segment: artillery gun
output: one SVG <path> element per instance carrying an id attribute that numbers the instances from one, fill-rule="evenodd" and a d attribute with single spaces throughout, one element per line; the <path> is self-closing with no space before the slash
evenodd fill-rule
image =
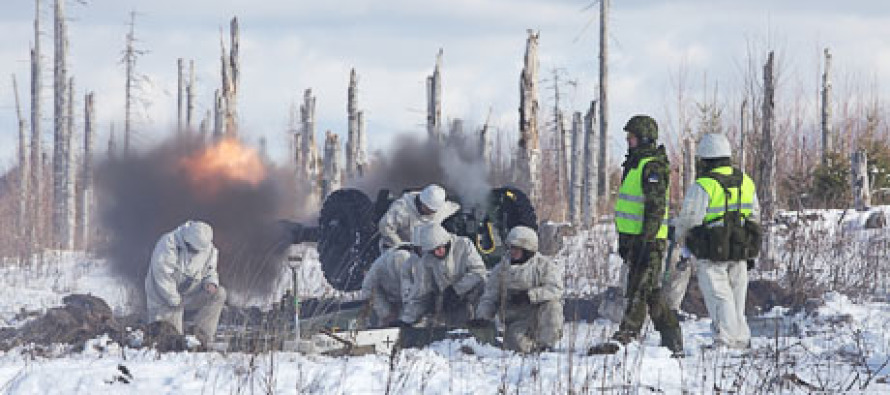
<path id="1" fill-rule="evenodd" d="M 378 225 L 379 221 L 396 198 L 386 189 L 379 191 L 374 202 L 365 193 L 357 189 L 340 189 L 330 194 L 323 202 L 317 226 L 311 226 L 289 221 L 284 222 L 294 244 L 316 242 L 322 269 L 327 280 L 336 290 L 353 291 L 360 289 L 365 273 L 376 258 L 380 255 Z M 512 227 L 522 225 L 537 229 L 537 217 L 533 206 L 525 193 L 514 186 L 491 189 L 483 204 L 471 207 L 461 204 L 461 210 L 443 221 L 443 226 L 451 232 L 471 239 L 488 267 L 493 267 L 503 254 L 503 241 Z M 461 203 L 460 199 L 450 195 L 449 199 Z"/>

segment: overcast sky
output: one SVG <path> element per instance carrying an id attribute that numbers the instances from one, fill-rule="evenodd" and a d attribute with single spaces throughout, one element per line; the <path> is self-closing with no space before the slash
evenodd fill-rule
<path id="1" fill-rule="evenodd" d="M 540 30 L 539 50 L 542 106 L 552 103 L 551 80 L 555 68 L 564 82 L 562 102 L 566 110 L 585 110 L 597 91 L 598 6 L 589 0 L 450 0 L 446 1 L 382 0 L 309 1 L 305 0 L 91 0 L 68 2 L 71 74 L 76 80 L 78 124 L 81 119 L 84 91 L 95 91 L 99 124 L 97 150 L 104 152 L 111 123 L 122 131 L 124 94 L 124 68 L 120 62 L 130 10 L 137 11 L 136 32 L 140 48 L 149 51 L 138 60 L 137 69 L 153 82 L 141 94 L 148 104 L 141 110 L 135 143 L 149 145 L 168 135 L 175 121 L 176 59 L 180 57 L 196 61 L 198 85 L 198 115 L 206 110 L 219 83 L 219 32 L 233 15 L 240 17 L 242 78 L 239 105 L 242 133 L 253 143 L 261 136 L 267 137 L 273 157 L 283 160 L 287 152 L 286 131 L 291 104 L 300 100 L 304 89 L 311 87 L 316 95 L 319 137 L 326 129 L 346 133 L 346 95 L 350 67 L 359 73 L 359 106 L 365 113 L 371 149 L 383 148 L 397 132 L 424 133 L 425 77 L 432 72 L 438 48 L 443 48 L 443 117 L 465 119 L 472 125 L 482 123 L 491 107 L 495 126 L 515 132 L 517 122 L 518 82 L 528 29 Z M 842 94 L 873 85 L 881 93 L 890 83 L 890 2 L 882 0 L 834 1 L 613 0 L 610 21 L 610 126 L 614 150 L 624 150 L 622 126 L 635 113 L 652 113 L 665 129 L 673 128 L 678 70 L 686 70 L 688 94 L 701 98 L 703 86 L 718 87 L 720 96 L 738 98 L 747 51 L 752 48 L 759 63 L 769 48 L 777 49 L 787 92 L 814 98 L 818 84 L 821 47 L 831 46 L 838 80 L 834 87 Z M 4 0 L 0 32 L 0 168 L 9 168 L 15 159 L 16 126 L 11 74 L 17 75 L 24 108 L 28 113 L 29 47 L 32 42 L 33 0 Z M 41 9 L 44 65 L 52 63 L 51 3 L 44 0 Z M 42 93 L 44 113 L 43 147 L 51 144 L 51 87 L 47 85 Z M 52 83 L 51 69 L 44 70 L 44 84 Z"/>

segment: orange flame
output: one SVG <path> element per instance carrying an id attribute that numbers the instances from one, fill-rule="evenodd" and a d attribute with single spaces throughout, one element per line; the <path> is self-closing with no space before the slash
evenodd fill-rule
<path id="1" fill-rule="evenodd" d="M 256 186 L 266 178 L 266 170 L 256 151 L 241 144 L 236 138 L 225 138 L 212 146 L 208 147 L 193 155 L 182 159 L 179 164 L 186 172 L 193 190 L 203 196 L 208 197 L 216 195 L 223 185 L 232 184 L 247 184 L 251 186 Z"/>

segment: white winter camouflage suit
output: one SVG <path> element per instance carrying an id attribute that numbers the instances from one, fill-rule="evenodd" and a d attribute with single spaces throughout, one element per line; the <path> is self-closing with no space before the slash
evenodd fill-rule
<path id="1" fill-rule="evenodd" d="M 456 202 L 446 201 L 444 207 L 433 214 L 423 215 L 419 213 L 415 202 L 421 192 L 407 192 L 391 204 L 388 210 L 380 220 L 378 226 L 379 232 L 381 236 L 380 243 L 382 249 L 412 241 L 414 228 L 424 224 L 433 223 L 438 224 L 458 211 L 460 207 Z"/>
<path id="2" fill-rule="evenodd" d="M 544 346 L 553 348 L 561 337 L 564 320 L 562 296 L 564 292 L 562 270 L 549 258 L 537 253 L 526 262 L 518 265 L 512 265 L 508 254 L 489 274 L 484 293 L 477 309 L 477 317 L 491 321 L 496 313 L 500 313 L 506 326 L 504 344 L 507 349 L 523 352 L 529 352 Z M 531 305 L 516 305 L 509 303 L 509 295 L 514 291 L 528 291 Z"/>
<path id="3" fill-rule="evenodd" d="M 414 253 L 407 249 L 411 245 L 403 244 L 386 251 L 374 261 L 365 276 L 362 286 L 363 297 L 368 299 L 380 325 L 385 325 L 397 319 L 402 309 L 403 292 L 407 292 L 410 287 L 410 271 L 405 268 L 412 263 L 408 261 L 413 257 L 419 259 Z"/>
<path id="4" fill-rule="evenodd" d="M 712 320 L 712 329 L 715 334 L 715 342 L 724 344 L 729 347 L 744 348 L 748 346 L 750 339 L 750 334 L 745 315 L 745 303 L 748 283 L 747 266 L 745 261 L 716 262 L 705 259 L 696 258 L 697 276 L 707 309 Z M 678 244 L 685 246 L 686 237 L 690 229 L 703 223 L 709 205 L 710 197 L 702 186 L 694 182 L 686 191 L 680 214 L 676 221 L 676 233 Z M 750 218 L 759 221 L 759 206 L 756 194 L 753 200 L 753 208 Z M 679 289 L 679 285 L 673 285 Z"/>
<path id="5" fill-rule="evenodd" d="M 425 253 L 421 258 L 411 260 L 412 264 L 408 265 L 412 285 L 408 291 L 404 293 L 405 297 L 401 320 L 408 323 L 414 323 L 428 315 L 437 324 L 456 327 L 463 327 L 474 312 L 483 289 L 487 272 L 481 257 L 470 239 L 461 236 L 451 235 L 451 248 L 448 255 L 443 259 L 439 259 L 429 253 Z M 460 306 L 442 306 L 442 293 L 450 285 L 465 302 Z"/>
<path id="6" fill-rule="evenodd" d="M 195 324 L 200 333 L 211 340 L 215 336 L 220 314 L 226 298 L 225 289 L 219 285 L 217 270 L 218 249 L 212 244 L 212 229 L 207 225 L 199 222 L 189 221 L 174 230 L 161 236 L 153 251 L 150 265 L 145 284 L 149 322 L 166 321 L 173 325 L 179 333 L 183 333 L 183 314 L 186 310 L 190 311 L 197 310 Z M 196 253 L 189 251 L 184 240 L 201 239 L 205 241 Z M 212 294 L 204 290 L 205 284 L 212 284 L 217 286 L 216 292 Z"/>

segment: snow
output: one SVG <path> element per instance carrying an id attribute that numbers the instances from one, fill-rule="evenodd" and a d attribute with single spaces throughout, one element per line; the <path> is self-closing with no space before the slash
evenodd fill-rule
<path id="1" fill-rule="evenodd" d="M 768 393 L 857 392 L 890 393 L 890 302 L 880 287 L 854 295 L 828 288 L 823 305 L 810 314 L 777 307 L 763 315 L 763 319 L 781 319 L 793 323 L 793 332 L 752 338 L 752 349 L 744 351 L 706 348 L 713 342 L 708 317 L 682 322 L 687 357 L 673 360 L 668 350 L 659 346 L 659 334 L 648 324 L 640 342 L 633 342 L 612 356 L 587 356 L 587 348 L 608 338 L 617 326 L 608 321 L 566 323 L 563 339 L 555 351 L 532 355 L 521 355 L 468 339 L 439 341 L 425 348 L 403 350 L 394 356 L 331 357 L 284 352 L 254 354 L 236 353 L 168 353 L 123 347 L 102 336 L 89 342 L 82 352 L 72 352 L 68 346 L 45 348 L 27 346 L 0 353 L 0 394 L 68 394 L 291 393 L 383 394 L 388 393 L 472 394 L 509 393 L 710 393 L 724 390 Z M 63 296 L 77 291 L 101 296 L 119 313 L 129 312 L 128 290 L 113 279 L 105 263 L 82 254 L 46 252 L 43 264 L 28 268 L 7 264 L 0 267 L 0 317 L 5 325 L 19 326 L 24 320 L 15 316 L 22 310 L 40 310 L 60 304 Z M 617 263 L 608 238 L 595 240 L 592 235 L 609 230 L 605 227 L 568 240 L 558 259 L 574 269 L 568 280 L 572 295 L 590 294 L 617 282 Z M 807 213 L 822 217 L 802 225 L 825 240 L 843 237 L 847 243 L 868 243 L 885 230 L 862 230 L 867 213 L 824 210 Z M 813 269 L 868 261 L 864 252 L 886 254 L 867 244 L 832 256 L 829 248 L 788 248 L 789 235 L 779 236 L 781 255 L 814 257 Z M 332 291 L 321 283 L 317 260 L 308 251 L 301 272 L 301 295 L 310 296 L 326 295 Z M 279 289 L 290 287 L 290 270 L 284 268 Z M 588 261 L 599 259 L 607 269 L 594 269 Z M 882 262 L 872 262 L 880 273 L 887 273 Z"/>

